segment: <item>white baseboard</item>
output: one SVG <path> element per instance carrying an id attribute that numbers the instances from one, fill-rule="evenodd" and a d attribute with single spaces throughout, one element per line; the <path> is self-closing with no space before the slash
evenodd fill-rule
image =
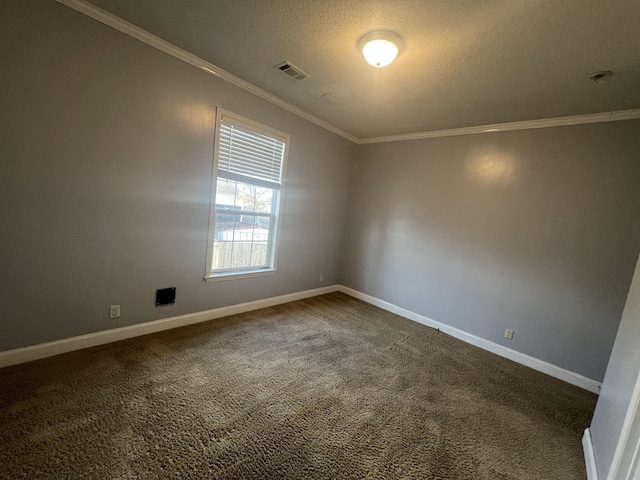
<path id="1" fill-rule="evenodd" d="M 594 380 L 525 354 L 458 329 L 382 300 L 347 287 L 340 285 L 338 291 L 359 299 L 383 309 L 430 327 L 438 329 L 450 335 L 468 343 L 541 372 L 592 392 L 599 393 L 602 384 Z"/>
<path id="2" fill-rule="evenodd" d="M 0 368 L 99 345 L 198 323 L 219 318 L 334 292 L 339 291 L 388 311 L 441 331 L 478 347 L 595 393 L 599 393 L 601 384 L 596 381 L 476 336 L 355 290 L 341 285 L 333 285 L 325 287 L 224 307 L 177 316 L 69 338 L 0 352 Z"/>
<path id="3" fill-rule="evenodd" d="M 595 460 L 592 441 L 589 427 L 584 432 L 582 439 L 582 442 L 585 460 L 587 476 L 587 480 L 598 480 L 598 476 L 596 468 Z"/>
<path id="4" fill-rule="evenodd" d="M 235 305 L 166 318 L 119 328 L 87 334 L 40 344 L 0 352 L 0 368 L 27 362 L 86 348 L 153 333 L 198 323 L 223 317 L 295 301 L 334 292 L 340 288 L 336 285 L 298 292 Z"/>

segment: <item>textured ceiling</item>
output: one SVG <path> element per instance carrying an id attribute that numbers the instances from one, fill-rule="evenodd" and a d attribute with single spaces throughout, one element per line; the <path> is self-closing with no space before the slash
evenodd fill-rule
<path id="1" fill-rule="evenodd" d="M 640 108 L 640 1 L 634 0 L 315 0 L 90 0 L 94 4 L 360 138 Z M 376 69 L 366 64 L 356 46 L 361 36 L 375 30 L 390 30 L 404 37 L 405 51 L 388 68 Z M 296 82 L 272 67 L 287 59 L 312 77 Z M 597 85 L 587 79 L 590 72 L 609 69 L 615 73 L 605 84 Z"/>

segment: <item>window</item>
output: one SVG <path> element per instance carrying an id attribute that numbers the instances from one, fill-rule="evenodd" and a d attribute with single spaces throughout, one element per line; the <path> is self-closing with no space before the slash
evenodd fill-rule
<path id="1" fill-rule="evenodd" d="M 206 280 L 214 280 L 239 275 L 251 275 L 271 273 L 276 270 L 277 233 L 281 191 L 290 136 L 218 108 L 217 115 L 214 160 L 214 178 L 207 260 Z"/>

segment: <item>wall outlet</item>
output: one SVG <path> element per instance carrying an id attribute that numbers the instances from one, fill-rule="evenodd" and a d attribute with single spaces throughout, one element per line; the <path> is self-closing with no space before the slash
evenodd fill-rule
<path id="1" fill-rule="evenodd" d="M 320 275 L 319 277 L 319 281 L 321 282 L 324 281 L 324 275 Z"/>
<path id="2" fill-rule="evenodd" d="M 120 305 L 111 305 L 110 308 L 109 312 L 109 316 L 111 319 L 118 318 L 120 317 L 121 313 L 120 309 Z"/>
<path id="3" fill-rule="evenodd" d="M 510 340 L 512 340 L 514 333 L 515 332 L 511 329 L 506 329 L 504 335 L 504 337 Z"/>

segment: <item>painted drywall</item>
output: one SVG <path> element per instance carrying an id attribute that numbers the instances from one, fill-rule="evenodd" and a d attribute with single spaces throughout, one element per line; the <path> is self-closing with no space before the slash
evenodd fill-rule
<path id="1" fill-rule="evenodd" d="M 611 351 L 640 246 L 640 161 L 640 120 L 622 122 L 519 131 L 359 146 L 343 260 L 344 266 L 343 285 L 601 382 Z M 503 337 L 506 327 L 516 331 L 511 342 Z"/>
<path id="2" fill-rule="evenodd" d="M 355 145 L 269 103 L 53 1 L 3 2 L 0 50 L 0 132 L 2 148 L 0 152 L 0 351 L 9 349 L 338 283 L 340 272 L 339 260 L 348 190 L 353 169 Z M 291 142 L 284 191 L 277 275 L 205 284 L 204 280 L 212 167 L 215 108 L 219 106 L 290 134 Z M 155 309 L 155 289 L 177 286 L 176 305 Z M 122 305 L 121 319 L 108 319 L 109 304 Z"/>
<path id="3" fill-rule="evenodd" d="M 599 479 L 606 480 L 613 477 L 609 476 L 615 451 L 622 433 L 624 423 L 631 404 L 633 390 L 637 382 L 640 371 L 640 259 L 637 265 L 607 370 L 590 429 L 596 463 Z"/>

